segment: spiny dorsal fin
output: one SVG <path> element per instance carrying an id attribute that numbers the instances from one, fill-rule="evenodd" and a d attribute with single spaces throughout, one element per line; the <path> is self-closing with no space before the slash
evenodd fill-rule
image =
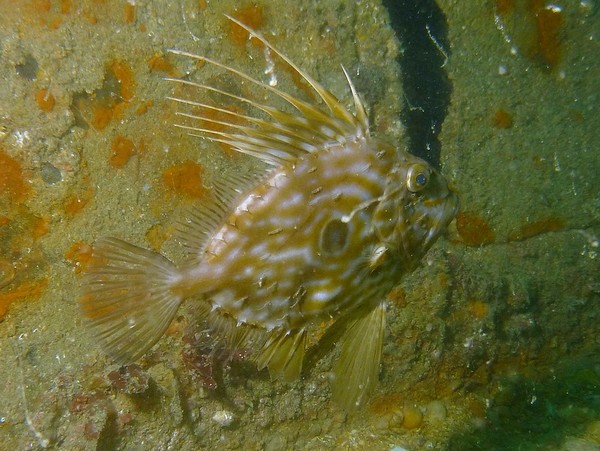
<path id="1" fill-rule="evenodd" d="M 335 96 L 325 88 L 321 84 L 300 68 L 288 57 L 276 48 L 259 33 L 235 18 L 226 14 L 226 17 L 247 31 L 251 37 L 255 37 L 260 40 L 263 44 L 285 61 L 297 73 L 312 86 L 313 89 L 326 104 L 335 116 L 345 120 L 350 124 L 355 125 L 356 119 L 352 114 L 348 112 Z"/>
<path id="2" fill-rule="evenodd" d="M 275 54 L 284 61 L 303 79 L 310 85 L 327 108 L 307 102 L 218 61 L 207 57 L 179 50 L 169 49 L 171 53 L 195 59 L 221 69 L 235 76 L 241 83 L 248 82 L 273 95 L 282 99 L 296 109 L 296 113 L 289 113 L 279 110 L 268 104 L 259 102 L 212 86 L 187 80 L 174 78 L 165 79 L 198 90 L 199 98 L 202 91 L 213 92 L 249 106 L 264 113 L 270 117 L 270 121 L 196 100 L 190 97 L 168 97 L 187 110 L 176 113 L 183 121 L 175 126 L 188 130 L 191 135 L 204 137 L 213 141 L 226 144 L 238 151 L 255 157 L 271 165 L 278 166 L 291 164 L 305 153 L 312 153 L 336 143 L 341 143 L 368 135 L 368 120 L 363 106 L 346 70 L 342 67 L 351 89 L 355 105 L 355 114 L 350 113 L 335 96 L 299 67 L 288 57 L 276 48 L 260 34 L 233 17 L 226 16 L 233 22 L 243 28 L 263 43 L 267 49 Z"/>

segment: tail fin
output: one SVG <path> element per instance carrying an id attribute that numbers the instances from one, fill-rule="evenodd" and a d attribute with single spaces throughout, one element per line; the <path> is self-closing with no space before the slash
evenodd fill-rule
<path id="1" fill-rule="evenodd" d="M 182 300 L 181 296 L 174 293 L 172 289 L 173 285 L 179 278 L 176 266 L 161 255 L 114 238 L 99 240 L 94 246 L 94 252 L 91 267 L 84 276 L 83 293 L 80 300 L 82 309 L 108 354 L 120 363 L 132 362 L 149 350 L 161 337 L 171 322 Z"/>

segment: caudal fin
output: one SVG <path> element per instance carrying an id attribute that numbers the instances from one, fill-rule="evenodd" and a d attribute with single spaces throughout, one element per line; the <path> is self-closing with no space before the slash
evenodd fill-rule
<path id="1" fill-rule="evenodd" d="M 161 255 L 114 238 L 106 238 L 95 243 L 92 264 L 84 277 L 83 292 L 80 301 L 82 309 L 96 335 L 101 341 L 107 353 L 119 363 L 126 363 L 134 361 L 150 349 L 161 337 L 171 322 L 182 300 L 181 296 L 174 293 L 172 289 L 173 285 L 179 278 L 177 268 L 167 259 Z"/>

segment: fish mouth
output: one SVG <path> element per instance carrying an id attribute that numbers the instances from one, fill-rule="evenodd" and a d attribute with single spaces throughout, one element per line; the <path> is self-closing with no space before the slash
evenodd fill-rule
<path id="1" fill-rule="evenodd" d="M 423 240 L 423 249 L 426 250 L 431 246 L 443 231 L 455 217 L 459 209 L 459 201 L 457 196 L 453 192 L 449 192 L 442 202 L 440 207 L 431 215 L 433 226 L 432 226 Z"/>
<path id="2" fill-rule="evenodd" d="M 459 207 L 458 197 L 452 191 L 447 191 L 444 196 L 439 197 L 435 199 L 429 199 L 426 204 L 420 204 L 405 221 L 400 221 L 397 229 L 399 240 L 397 250 L 397 258 L 410 268 L 417 263 L 435 242 L 457 214 Z"/>

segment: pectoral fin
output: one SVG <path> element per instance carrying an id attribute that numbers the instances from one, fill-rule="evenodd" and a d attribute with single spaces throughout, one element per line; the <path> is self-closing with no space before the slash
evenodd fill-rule
<path id="1" fill-rule="evenodd" d="M 359 406 L 374 389 L 378 380 L 379 367 L 382 350 L 386 313 L 385 303 L 381 303 L 365 315 L 349 321 L 347 328 L 341 340 L 341 352 L 333 371 L 335 376 L 332 391 L 334 400 L 345 408 L 349 409 Z"/>

